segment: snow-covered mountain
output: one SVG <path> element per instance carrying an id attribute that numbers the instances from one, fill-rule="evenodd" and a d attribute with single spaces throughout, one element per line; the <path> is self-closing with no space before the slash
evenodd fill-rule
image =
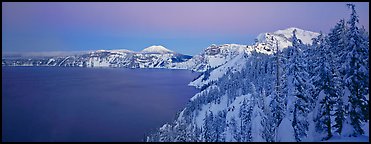
<path id="1" fill-rule="evenodd" d="M 275 41 L 278 41 L 279 49 L 281 50 L 290 46 L 292 46 L 292 42 L 291 41 L 292 37 L 292 33 L 295 28 L 297 32 L 296 31 L 297 38 L 301 40 L 304 44 L 311 44 L 312 42 L 312 38 L 318 37 L 319 33 L 315 32 L 308 31 L 300 29 L 300 28 L 291 27 L 283 30 L 280 30 L 273 32 L 262 33 L 258 35 L 256 39 L 257 39 L 258 43 L 271 44 L 275 43 Z"/>
<path id="2" fill-rule="evenodd" d="M 279 51 L 292 45 L 291 40 L 292 36 L 292 32 L 295 28 L 297 31 L 297 37 L 305 44 L 311 44 L 313 38 L 318 37 L 319 33 L 304 30 L 297 28 L 292 27 L 283 30 L 279 30 L 275 32 L 262 33 L 257 36 L 257 42 L 253 45 L 249 46 L 245 45 L 232 44 L 216 45 L 214 44 L 208 47 L 203 51 L 199 54 L 194 56 L 189 60 L 181 63 L 172 64 L 171 68 L 187 69 L 199 72 L 204 72 L 210 69 L 214 69 L 220 66 L 225 64 L 229 61 L 233 59 L 237 56 L 244 53 L 245 50 L 250 49 L 254 49 L 262 53 L 271 54 L 275 51 L 274 46 L 277 41 L 278 43 Z"/>
<path id="3" fill-rule="evenodd" d="M 136 52 L 124 49 L 112 50 L 99 50 L 88 53 L 82 54 L 59 57 L 48 57 L 18 58 L 3 58 L 2 65 L 13 66 L 64 66 L 87 67 L 114 67 L 137 68 L 165 68 L 169 67 L 173 63 L 183 62 L 191 58 L 191 56 L 180 54 L 167 49 L 162 46 L 151 46 L 146 48 L 140 52 Z"/>
<path id="4" fill-rule="evenodd" d="M 234 125 L 240 128 L 242 105 L 249 106 L 254 109 L 251 113 L 255 119 L 250 121 L 256 121 L 256 126 L 252 132 L 256 135 L 254 141 L 264 141 L 260 135 L 263 133 L 259 130 L 262 128 L 258 125 L 261 121 L 263 114 L 261 108 L 265 106 L 267 108 L 271 100 L 270 97 L 264 98 L 258 96 L 261 91 L 267 91 L 267 96 L 273 83 L 273 75 L 267 71 L 272 71 L 274 67 L 274 63 L 270 63 L 267 61 L 274 61 L 273 55 L 277 47 L 281 51 L 292 45 L 292 35 L 294 28 L 288 28 L 288 29 L 276 31 L 277 32 L 259 34 L 258 41 L 252 45 L 227 44 L 221 45 L 211 45 L 198 55 L 185 62 L 173 64 L 171 68 L 180 68 L 203 72 L 201 75 L 189 84 L 190 85 L 200 89 L 201 91 L 192 97 L 186 108 L 179 113 L 177 118 L 173 123 L 167 124 L 160 128 L 158 132 L 148 137 L 147 141 L 208 141 L 212 139 L 220 139 L 216 141 L 241 141 L 234 138 L 235 131 L 232 127 L 225 129 L 220 138 L 212 138 L 208 139 L 203 136 L 207 124 L 216 126 L 220 125 L 225 128 L 228 125 Z M 313 39 L 320 34 L 297 29 L 297 36 L 307 40 L 305 44 L 311 44 Z M 217 133 L 222 129 L 214 128 L 211 133 Z M 264 73 L 260 72 L 262 68 L 266 69 Z"/>
<path id="5" fill-rule="evenodd" d="M 189 60 L 185 62 L 178 63 L 172 64 L 172 68 L 180 68 L 187 69 L 200 72 L 204 72 L 202 75 L 190 83 L 189 85 L 198 88 L 202 88 L 211 84 L 211 83 L 216 81 L 225 74 L 227 70 L 238 71 L 245 67 L 242 63 L 246 63 L 246 59 L 250 58 L 249 55 L 254 51 L 268 55 L 273 54 L 276 50 L 277 43 L 280 51 L 292 45 L 292 33 L 294 29 L 298 30 L 296 34 L 299 39 L 303 38 L 302 42 L 305 44 L 311 44 L 313 38 L 317 37 L 319 33 L 308 31 L 303 30 L 296 28 L 289 28 L 284 30 L 279 30 L 275 32 L 259 34 L 257 38 L 258 40 L 255 44 L 247 46 L 248 45 L 229 44 L 219 45 L 221 46 L 212 45 L 204 50 L 201 54 L 195 56 Z"/>
<path id="6" fill-rule="evenodd" d="M 339 137 L 335 127 L 331 129 L 334 137 L 327 137 L 328 130 L 325 125 L 329 121 L 334 124 L 334 116 L 328 112 L 323 101 L 330 99 L 325 99 L 326 90 L 313 81 L 320 79 L 323 75 L 313 75 L 314 71 L 319 70 L 309 67 L 322 67 L 321 63 L 310 63 L 308 59 L 323 59 L 324 55 L 328 55 L 331 53 L 317 50 L 325 47 L 320 45 L 311 46 L 313 38 L 317 38 L 320 34 L 295 28 L 290 28 L 270 33 L 263 33 L 258 36 L 255 44 L 249 46 L 232 44 L 220 45 L 212 45 L 200 54 L 185 62 L 174 64 L 170 68 L 179 68 L 202 72 L 200 76 L 188 84 L 200 88 L 200 92 L 192 97 L 185 108 L 180 111 L 174 121 L 164 125 L 147 137 L 146 141 L 159 141 L 163 142 L 186 141 L 190 142 L 199 141 L 213 142 L 224 141 L 234 141 L 243 142 L 256 141 L 260 142 L 317 141 L 340 141 L 356 132 L 352 130 L 350 119 L 351 115 L 343 112 L 348 110 L 350 93 L 346 87 L 337 86 L 338 100 L 345 103 L 336 102 L 332 104 L 337 107 L 331 111 L 343 114 L 337 117 L 341 119 L 340 127 L 344 127 Z M 360 124 L 363 130 L 367 130 L 364 135 L 359 131 L 360 137 L 351 141 L 368 141 L 368 121 L 363 120 Z M 364 103 L 360 104 L 368 106 L 368 96 L 361 98 Z M 337 65 L 343 64 L 342 60 L 335 60 Z M 368 44 L 368 36 L 363 35 L 364 39 Z M 339 83 L 346 83 L 342 79 L 337 79 Z M 294 29 L 296 29 L 296 36 L 292 37 Z M 347 38 L 343 36 L 339 40 Z M 323 115 L 331 117 L 327 119 Z M 338 53 L 334 55 L 342 55 Z M 345 68 L 350 66 L 342 66 Z"/>
<path id="7" fill-rule="evenodd" d="M 165 48 L 165 47 L 158 45 L 160 46 L 151 46 L 142 50 L 141 52 L 144 53 L 161 53 L 159 54 L 164 53 L 172 53 L 174 52 L 170 50 Z"/>

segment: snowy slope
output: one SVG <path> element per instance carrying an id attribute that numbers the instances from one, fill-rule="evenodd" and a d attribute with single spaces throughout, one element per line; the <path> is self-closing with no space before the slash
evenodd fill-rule
<path id="1" fill-rule="evenodd" d="M 191 86 L 193 86 L 197 88 L 201 88 L 205 86 L 205 85 L 209 85 L 211 82 L 215 82 L 216 81 L 223 76 L 224 76 L 227 70 L 232 70 L 232 72 L 239 71 L 246 66 L 243 64 L 246 62 L 249 57 L 244 53 L 246 52 L 241 52 L 241 53 L 237 55 L 230 60 L 224 64 L 217 67 L 216 68 L 206 72 L 200 76 L 200 77 L 193 81 L 188 84 Z"/>
<path id="2" fill-rule="evenodd" d="M 244 50 L 246 47 L 246 45 L 231 44 L 217 45 L 213 44 L 205 49 L 204 51 L 199 54 L 194 56 L 189 60 L 185 62 L 173 64 L 170 68 L 177 69 L 187 69 L 199 72 L 204 72 L 209 69 L 213 69 L 218 67 L 226 63 L 237 56 L 238 55 L 242 54 Z"/>
<path id="3" fill-rule="evenodd" d="M 241 48 L 238 55 L 237 55 L 229 61 L 210 71 L 209 74 L 205 74 L 189 84 L 199 88 L 207 86 L 191 98 L 190 102 L 186 108 L 182 112 L 172 126 L 174 130 L 178 127 L 182 127 L 182 123 L 188 123 L 190 128 L 194 128 L 186 131 L 194 132 L 191 130 L 203 129 L 206 124 L 205 120 L 210 113 L 216 115 L 222 113 L 226 113 L 225 123 L 230 126 L 232 119 L 238 122 L 235 127 L 241 127 L 239 123 L 241 120 L 239 114 L 241 105 L 244 100 L 248 100 L 250 105 L 253 105 L 252 121 L 261 122 L 263 109 L 259 108 L 265 105 L 262 101 L 260 105 L 251 103 L 258 100 L 250 93 L 245 93 L 249 90 L 246 90 L 247 86 L 243 88 L 235 86 L 234 85 L 241 81 L 246 84 L 241 85 L 250 85 L 249 82 L 242 79 L 238 80 L 234 79 L 241 76 L 239 75 L 249 70 L 247 63 L 253 63 L 260 57 L 257 54 L 259 50 L 249 46 L 240 45 L 239 48 Z M 260 137 L 262 128 L 258 125 L 252 125 L 252 131 L 254 134 L 254 141 L 263 141 L 262 137 Z M 233 130 L 229 126 L 225 131 L 225 141 L 237 141 L 233 135 Z M 237 88 L 236 90 L 232 89 L 226 91 L 226 86 L 232 88 Z M 269 99 L 264 99 L 265 103 L 269 103 Z M 229 94 L 229 92 L 235 93 L 233 95 Z M 196 136 L 199 135 L 195 130 Z M 152 139 L 150 136 L 148 140 Z M 206 75 L 209 75 L 206 79 Z"/>
<path id="4" fill-rule="evenodd" d="M 263 136 L 268 132 L 267 127 L 262 126 L 265 122 L 269 129 L 273 126 L 264 120 L 272 118 L 270 116 L 271 101 L 274 90 L 274 59 L 275 45 L 278 40 L 278 47 L 280 51 L 286 50 L 287 47 L 292 46 L 292 31 L 296 28 L 290 28 L 270 33 L 263 33 L 258 36 L 258 42 L 250 46 L 233 44 L 231 45 L 212 45 L 200 54 L 185 62 L 175 64 L 170 68 L 180 68 L 203 72 L 204 73 L 188 85 L 200 88 L 200 92 L 194 95 L 186 106 L 172 123 L 165 125 L 159 133 L 147 136 L 147 141 L 161 141 L 166 138 L 169 141 L 210 141 L 210 136 L 212 141 L 246 141 L 247 134 L 241 134 L 240 130 L 251 131 L 251 137 L 248 141 L 264 141 L 269 138 Z M 295 106 L 295 96 L 288 96 L 285 100 L 286 104 L 285 116 L 277 129 L 279 137 L 270 139 L 274 141 L 286 142 L 297 141 L 293 124 L 293 113 Z M 311 44 L 314 37 L 318 36 L 318 33 L 303 30 L 297 29 L 296 36 L 305 44 Z M 308 114 L 309 128 L 308 136 L 303 139 L 303 141 L 321 141 L 316 137 L 313 122 L 315 110 Z M 335 136 L 327 141 L 368 141 L 368 131 L 365 135 L 354 138 L 347 138 Z M 247 125 L 242 123 L 241 112 L 244 101 L 247 101 L 251 114 L 245 114 L 249 117 Z M 292 91 L 293 84 L 288 83 L 289 91 Z M 363 129 L 368 130 L 368 122 Z M 292 79 L 289 75 L 286 79 Z M 219 117 L 225 113 L 225 117 Z M 273 40 L 269 38 L 273 35 Z M 219 128 L 223 128 L 221 133 Z"/>

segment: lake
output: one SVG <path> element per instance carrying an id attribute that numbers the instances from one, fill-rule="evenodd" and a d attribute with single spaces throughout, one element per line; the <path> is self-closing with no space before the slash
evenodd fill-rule
<path id="1" fill-rule="evenodd" d="M 153 69 L 96 68 L 42 67 L 2 67 L 2 141 L 85 141 L 89 142 L 98 141 L 144 141 L 147 134 L 166 123 L 174 120 L 176 113 L 183 109 L 191 97 L 198 92 L 195 88 L 186 85 L 196 77 L 198 73 L 185 70 Z"/>

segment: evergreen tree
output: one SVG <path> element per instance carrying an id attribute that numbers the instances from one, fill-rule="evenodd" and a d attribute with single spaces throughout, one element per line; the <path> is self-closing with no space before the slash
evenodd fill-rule
<path id="1" fill-rule="evenodd" d="M 293 88 L 292 95 L 295 96 L 294 106 L 293 121 L 292 125 L 294 129 L 296 142 L 297 141 L 302 141 L 303 137 L 307 136 L 308 125 L 309 125 L 307 118 L 307 114 L 309 113 L 309 104 L 311 101 L 307 94 L 306 89 L 306 82 L 308 78 L 308 74 L 305 70 L 305 64 L 303 63 L 306 59 L 302 57 L 302 50 L 304 46 L 301 41 L 302 40 L 297 39 L 296 34 L 296 28 L 293 32 L 293 34 L 292 41 L 293 45 L 291 49 L 292 51 L 292 57 L 290 62 L 289 67 L 292 71 L 293 81 L 294 86 Z"/>
<path id="2" fill-rule="evenodd" d="M 206 142 L 213 142 L 211 141 L 215 140 L 213 134 L 214 134 L 213 127 L 214 129 L 213 124 L 213 114 L 210 110 L 210 114 L 209 115 L 207 111 L 205 114 L 205 117 L 203 127 L 203 140 Z"/>
<path id="3" fill-rule="evenodd" d="M 244 99 L 242 104 L 240 108 L 239 116 L 241 120 L 240 125 L 241 141 L 243 142 L 247 142 L 251 141 L 252 137 L 251 128 L 252 123 L 251 122 L 252 109 L 252 105 L 251 101 Z"/>
<path id="4" fill-rule="evenodd" d="M 186 134 L 186 125 L 183 120 L 178 122 L 177 123 L 174 128 L 175 130 L 176 136 L 174 140 L 175 141 L 179 142 L 183 142 L 187 141 Z"/>
<path id="5" fill-rule="evenodd" d="M 226 123 L 226 112 L 224 111 L 219 111 L 218 113 L 215 122 L 216 120 L 216 126 L 215 124 L 216 130 L 216 141 L 219 142 L 223 142 L 225 141 L 225 137 Z"/>
<path id="6" fill-rule="evenodd" d="M 173 141 L 172 136 L 173 138 L 172 127 L 170 124 L 166 124 L 164 125 L 159 130 L 159 142 L 169 142 Z"/>
<path id="7" fill-rule="evenodd" d="M 364 73 L 363 76 L 365 76 L 363 83 L 366 89 L 367 90 L 363 91 L 365 93 L 370 94 L 366 92 L 369 92 L 369 80 L 368 82 L 369 76 L 369 56 L 368 58 L 369 50 L 369 33 L 365 30 L 364 26 L 361 27 L 359 31 L 360 31 L 360 38 L 362 42 L 361 45 L 361 49 L 362 47 L 363 52 L 361 60 L 363 60 L 364 65 L 363 65 L 365 69 L 362 69 Z M 364 116 L 366 120 L 369 120 L 369 110 L 368 101 L 365 101 L 368 103 L 363 106 L 364 109 L 362 111 Z"/>
<path id="8" fill-rule="evenodd" d="M 276 65 L 275 72 L 275 76 L 276 74 L 275 80 L 275 84 L 273 96 L 273 99 L 270 104 L 272 118 L 271 121 L 271 125 L 274 129 L 275 133 L 274 132 L 275 140 L 273 141 L 276 141 L 277 137 L 277 130 L 282 120 L 285 115 L 285 108 L 286 110 L 285 103 L 285 95 L 281 93 L 282 84 L 281 84 L 283 80 L 281 77 L 281 53 L 278 48 L 278 41 L 272 38 L 273 39 L 271 40 L 276 42 L 275 48 L 276 48 L 274 55 L 275 61 L 275 67 Z"/>
<path id="9" fill-rule="evenodd" d="M 331 53 L 331 58 L 328 63 L 329 63 L 332 69 L 332 81 L 333 89 L 337 90 L 336 91 L 336 95 L 332 95 L 333 102 L 333 107 L 335 123 L 333 126 L 338 134 L 341 134 L 341 130 L 342 131 L 345 112 L 345 109 L 343 99 L 344 94 L 343 91 L 345 85 L 343 84 L 342 80 L 342 76 L 340 72 L 339 71 L 341 65 L 340 64 L 344 62 L 344 59 L 343 59 L 340 51 L 344 50 L 345 44 L 345 37 L 346 31 L 345 22 L 344 20 L 340 20 L 331 31 L 328 35 L 327 44 L 329 49 L 328 52 Z"/>
<path id="10" fill-rule="evenodd" d="M 346 115 L 350 117 L 350 123 L 353 127 L 353 131 L 352 136 L 355 136 L 364 134 L 362 127 L 362 122 L 368 121 L 368 106 L 368 102 L 365 96 L 368 94 L 368 63 L 363 59 L 368 59 L 368 47 L 365 43 L 363 38 L 360 34 L 359 30 L 356 24 L 359 22 L 357 13 L 356 13 L 354 4 L 349 4 L 347 5 L 352 11 L 351 16 L 347 23 L 348 23 L 349 27 L 346 36 L 347 40 L 346 43 L 345 52 L 346 60 L 344 65 L 345 77 L 345 82 L 351 94 L 349 96 L 349 105 L 346 111 L 350 112 Z"/>
<path id="11" fill-rule="evenodd" d="M 229 125 L 230 131 L 232 135 L 232 136 L 237 142 L 241 142 L 240 128 L 239 128 L 236 120 L 233 116 L 233 118 L 231 118 Z"/>
<path id="12" fill-rule="evenodd" d="M 335 104 L 335 100 L 340 97 L 337 87 L 337 83 L 338 77 L 336 73 L 336 69 L 334 65 L 335 60 L 334 59 L 334 54 L 332 51 L 333 47 L 329 46 L 327 41 L 327 37 L 322 36 L 322 34 L 318 37 L 319 43 L 317 50 L 318 52 L 317 56 L 321 58 L 317 61 L 315 71 L 318 74 L 314 78 L 314 83 L 313 83 L 316 87 L 316 95 L 320 95 L 318 97 L 319 104 L 318 108 L 318 112 L 315 119 L 316 125 L 316 131 L 320 133 L 325 133 L 324 139 L 326 140 L 332 137 L 332 132 L 331 113 L 333 109 L 333 105 Z"/>

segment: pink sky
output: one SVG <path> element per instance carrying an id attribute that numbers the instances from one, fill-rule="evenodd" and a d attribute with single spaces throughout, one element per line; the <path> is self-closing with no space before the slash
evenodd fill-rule
<path id="1" fill-rule="evenodd" d="M 257 3 L 224 3 L 220 2 L 216 3 L 158 3 L 56 3 L 2 3 L 3 36 L 9 37 L 28 34 L 36 37 L 38 36 L 49 35 L 45 37 L 61 36 L 61 32 L 73 35 L 88 31 L 90 35 L 105 35 L 114 37 L 149 36 L 156 38 L 197 38 L 201 39 L 217 35 L 220 36 L 238 36 L 251 37 L 263 32 L 269 32 L 290 27 L 296 27 L 307 30 L 328 32 L 341 18 L 348 19 L 350 12 L 344 2 L 330 3 L 315 3 L 311 2 L 289 3 L 275 3 L 271 2 Z M 360 17 L 360 23 L 369 29 L 369 3 L 355 3 L 357 11 Z M 74 44 L 64 40 L 62 43 L 72 47 Z M 9 41 L 6 46 L 13 45 Z"/>

